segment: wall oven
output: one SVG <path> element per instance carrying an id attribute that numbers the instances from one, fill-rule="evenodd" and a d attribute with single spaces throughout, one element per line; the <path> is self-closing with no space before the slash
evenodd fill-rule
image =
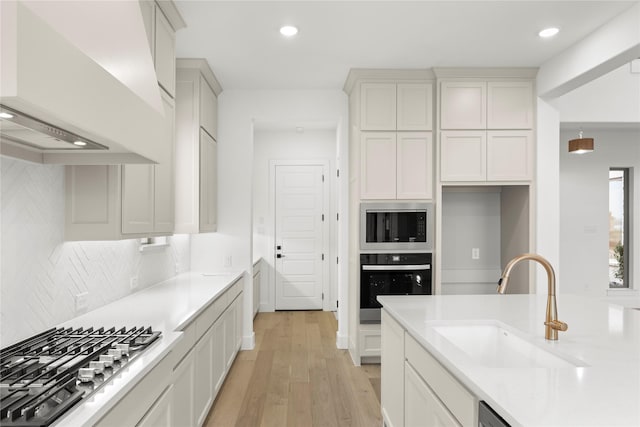
<path id="1" fill-rule="evenodd" d="M 371 202 L 361 203 L 360 234 L 360 248 L 364 251 L 370 250 L 391 252 L 396 251 L 433 251 L 434 238 L 433 225 L 433 203 L 411 203 L 393 202 L 389 203 Z"/>
<path id="2" fill-rule="evenodd" d="M 432 295 L 432 253 L 378 253 L 376 254 L 360 254 L 360 323 L 380 323 L 381 313 L 381 306 L 375 298 L 379 295 Z"/>

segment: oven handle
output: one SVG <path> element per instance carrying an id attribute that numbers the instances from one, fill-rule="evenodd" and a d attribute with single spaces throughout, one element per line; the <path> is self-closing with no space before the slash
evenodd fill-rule
<path id="1" fill-rule="evenodd" d="M 403 270 L 401 271 L 408 270 L 430 270 L 431 267 L 430 264 L 426 264 L 422 265 L 362 265 L 362 271 L 396 271 Z"/>

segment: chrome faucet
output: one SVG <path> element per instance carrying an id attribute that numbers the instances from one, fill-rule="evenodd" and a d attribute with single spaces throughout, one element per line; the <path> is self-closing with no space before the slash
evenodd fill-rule
<path id="1" fill-rule="evenodd" d="M 531 260 L 536 261 L 542 265 L 547 273 L 548 281 L 548 294 L 546 310 L 545 325 L 545 338 L 548 340 L 558 340 L 558 330 L 565 331 L 569 328 L 567 324 L 558 320 L 557 315 L 557 308 L 555 291 L 556 285 L 555 273 L 552 266 L 546 259 L 539 255 L 535 254 L 522 254 L 509 261 L 505 268 L 501 278 L 498 282 L 497 292 L 501 294 L 505 293 L 509 278 L 509 274 L 514 266 L 521 261 L 526 260 Z"/>

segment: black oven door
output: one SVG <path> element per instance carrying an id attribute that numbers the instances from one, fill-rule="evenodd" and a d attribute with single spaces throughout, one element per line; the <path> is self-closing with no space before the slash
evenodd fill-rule
<path id="1" fill-rule="evenodd" d="M 431 268 L 431 254 L 362 254 L 361 258 L 360 291 L 360 307 L 361 323 L 379 323 L 381 306 L 377 300 L 377 295 L 432 295 Z"/>

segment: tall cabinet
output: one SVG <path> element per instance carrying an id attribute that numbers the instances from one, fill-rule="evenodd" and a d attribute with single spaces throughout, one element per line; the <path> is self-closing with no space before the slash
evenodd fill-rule
<path id="1" fill-rule="evenodd" d="M 205 59 L 177 59 L 176 107 L 176 182 L 177 194 L 175 210 L 175 229 L 177 233 L 215 232 L 217 228 L 217 97 L 223 90 Z"/>
<path id="2" fill-rule="evenodd" d="M 434 194 L 434 145 L 433 141 L 434 119 L 434 74 L 428 70 L 351 70 L 344 88 L 349 97 L 350 134 L 349 139 L 350 150 L 349 236 L 349 301 L 353 301 L 349 308 L 349 319 L 350 351 L 355 359 L 375 362 L 380 358 L 381 332 L 379 324 L 360 324 L 359 313 L 360 289 L 359 258 L 360 251 L 359 222 L 360 203 L 366 201 L 432 201 Z"/>
<path id="3" fill-rule="evenodd" d="M 186 26 L 173 2 L 141 0 L 139 3 L 155 69 L 165 120 L 164 139 L 155 142 L 158 164 L 94 165 L 67 166 L 65 172 L 66 206 L 65 240 L 107 240 L 172 234 L 174 230 L 174 204 L 175 98 L 175 32 Z"/>
<path id="4" fill-rule="evenodd" d="M 436 216 L 436 250 L 439 255 L 434 262 L 434 288 L 440 294 L 478 294 L 495 292 L 495 282 L 508 261 L 521 253 L 534 251 L 532 224 L 535 210 L 533 192 L 535 164 L 535 69 L 434 69 L 438 88 L 437 153 L 439 164 L 436 186 L 437 197 Z M 533 282 L 533 270 L 524 265 L 516 274 L 511 291 L 526 293 Z"/>

